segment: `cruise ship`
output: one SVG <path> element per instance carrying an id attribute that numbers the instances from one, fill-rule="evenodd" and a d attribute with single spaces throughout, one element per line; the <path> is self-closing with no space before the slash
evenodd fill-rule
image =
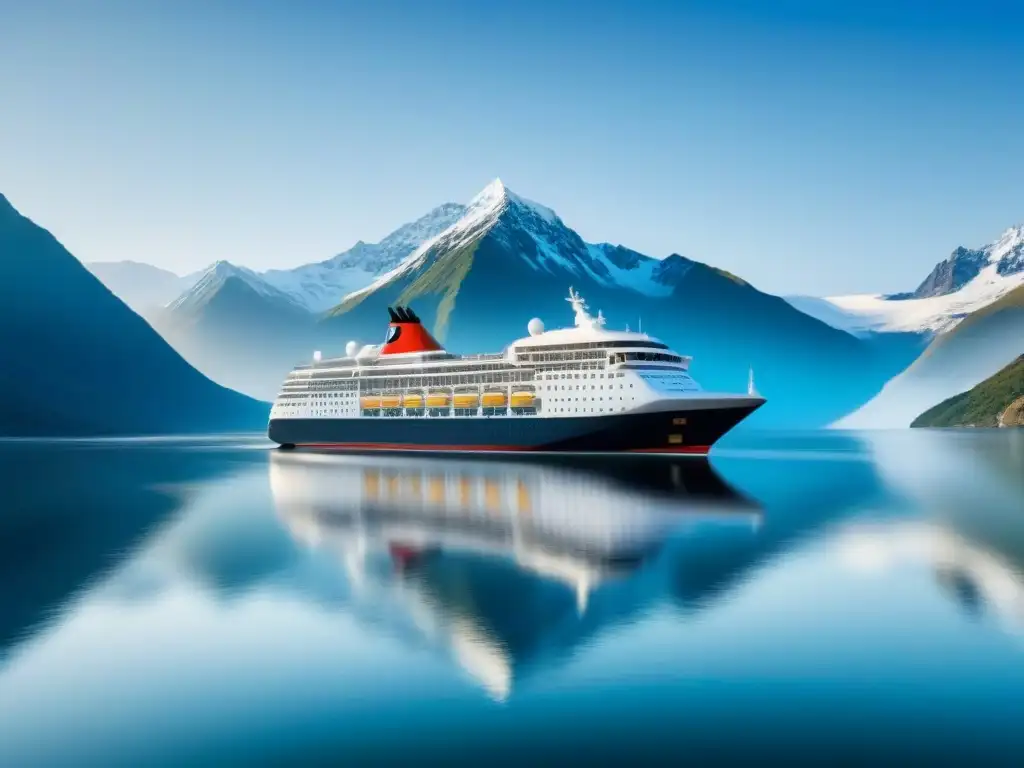
<path id="1" fill-rule="evenodd" d="M 619 452 L 706 455 L 716 441 L 766 401 L 754 391 L 752 374 L 746 394 L 705 392 L 689 373 L 691 358 L 675 353 L 665 344 L 645 333 L 607 329 L 602 312 L 593 317 L 580 294 L 570 287 L 567 299 L 575 315 L 573 327 L 546 330 L 539 317 L 528 321 L 528 334 L 497 354 L 461 355 L 446 352 L 409 307 L 389 308 L 390 322 L 384 344 L 363 346 L 349 341 L 345 357 L 328 359 L 315 352 L 312 363 L 300 365 L 289 373 L 271 409 L 269 438 L 284 448 L 304 447 L 359 451 L 615 453 Z"/>

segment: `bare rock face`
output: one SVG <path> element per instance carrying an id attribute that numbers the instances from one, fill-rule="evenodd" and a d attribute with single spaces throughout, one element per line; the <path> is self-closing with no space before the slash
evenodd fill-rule
<path id="1" fill-rule="evenodd" d="M 925 298 L 950 294 L 958 290 L 976 277 L 984 266 L 988 263 L 989 254 L 984 249 L 970 249 L 963 247 L 958 247 L 947 260 L 939 263 L 915 291 L 906 298 Z"/>
<path id="2" fill-rule="evenodd" d="M 1010 404 L 1003 413 L 1000 418 L 999 427 L 1024 427 L 1024 395 Z"/>

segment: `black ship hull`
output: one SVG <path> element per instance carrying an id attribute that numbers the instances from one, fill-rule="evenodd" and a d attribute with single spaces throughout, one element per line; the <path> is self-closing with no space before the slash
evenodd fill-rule
<path id="1" fill-rule="evenodd" d="M 294 418 L 272 419 L 269 426 L 269 438 L 283 447 L 310 447 L 358 452 L 373 451 L 467 452 L 644 453 L 706 455 L 714 443 L 762 404 L 762 400 L 743 399 L 733 404 L 696 408 L 681 407 L 672 409 L 579 417 L 494 417 L 392 418 L 385 417 L 337 418 Z"/>

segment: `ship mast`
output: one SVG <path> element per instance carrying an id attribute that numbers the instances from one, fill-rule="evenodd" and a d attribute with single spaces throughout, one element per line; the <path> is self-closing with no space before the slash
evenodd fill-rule
<path id="1" fill-rule="evenodd" d="M 595 329 L 599 329 L 605 325 L 606 321 L 600 309 L 596 318 L 592 317 L 588 311 L 588 305 L 578 292 L 570 286 L 568 296 L 565 300 L 571 304 L 575 313 L 575 326 L 583 328 L 587 327 Z"/>

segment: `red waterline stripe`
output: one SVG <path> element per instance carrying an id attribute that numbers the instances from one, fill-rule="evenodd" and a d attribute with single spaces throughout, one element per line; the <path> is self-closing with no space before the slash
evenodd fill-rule
<path id="1" fill-rule="evenodd" d="M 419 444 L 381 443 L 301 443 L 303 447 L 348 449 L 373 450 L 467 451 L 508 451 L 525 452 L 539 450 L 534 447 L 490 445 L 441 445 Z"/>
<path id="2" fill-rule="evenodd" d="M 701 454 L 710 452 L 710 446 L 672 446 L 672 447 L 627 449 L 628 452 L 639 453 L 662 453 Z"/>
<path id="3" fill-rule="evenodd" d="M 382 450 L 432 451 L 491 452 L 546 452 L 544 448 L 540 447 L 500 445 L 449 445 L 382 443 L 301 443 L 303 447 L 331 449 Z M 646 448 L 624 449 L 620 451 L 595 451 L 595 453 L 613 453 L 617 452 L 646 453 L 707 454 L 711 446 L 667 446 L 658 448 Z M 587 451 L 552 451 L 550 452 L 585 453 Z"/>

